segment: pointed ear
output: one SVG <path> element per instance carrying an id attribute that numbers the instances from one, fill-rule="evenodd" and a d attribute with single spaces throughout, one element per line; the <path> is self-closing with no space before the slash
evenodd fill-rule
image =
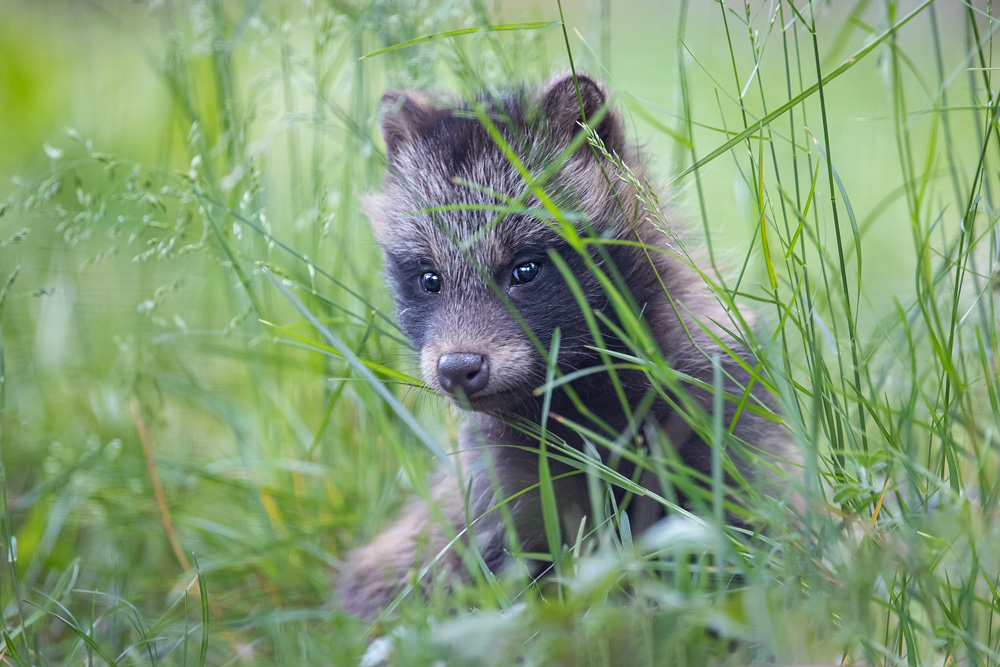
<path id="1" fill-rule="evenodd" d="M 623 132 L 620 119 L 615 111 L 610 105 L 606 91 L 600 83 L 586 75 L 578 73 L 575 79 L 571 72 L 558 75 L 541 86 L 538 96 L 549 134 L 562 146 L 567 145 L 580 130 L 579 123 L 586 119 L 594 129 L 609 151 L 620 151 L 623 141 Z"/>
<path id="2" fill-rule="evenodd" d="M 387 154 L 390 162 L 403 146 L 411 142 L 418 133 L 426 118 L 426 111 L 423 105 L 418 101 L 417 94 L 406 91 L 389 91 L 383 94 L 379 104 L 379 113 L 382 119 L 381 124 L 382 134 L 386 144 Z"/>
<path id="3" fill-rule="evenodd" d="M 401 149 L 414 142 L 431 122 L 452 100 L 444 94 L 430 94 L 418 91 L 389 91 L 383 94 L 379 106 L 379 112 L 382 118 L 381 125 L 382 132 L 387 148 L 387 156 L 390 163 Z"/>

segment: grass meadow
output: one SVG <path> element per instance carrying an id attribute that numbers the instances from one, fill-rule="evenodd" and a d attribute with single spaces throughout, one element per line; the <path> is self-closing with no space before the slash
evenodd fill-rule
<path id="1" fill-rule="evenodd" d="M 990 0 L 675 0 L 517 0 L 375 0 L 151 0 L 147 2 L 0 0 L 0 546 L 0 665 L 827 665 L 1000 666 L 1000 323 L 998 319 L 1000 144 L 996 8 Z M 478 572 L 465 586 L 398 598 L 395 608 L 371 626 L 338 610 L 332 583 L 347 553 L 376 535 L 435 470 L 434 450 L 449 450 L 462 417 L 419 384 L 414 356 L 396 325 L 360 197 L 379 188 L 386 162 L 375 107 L 385 89 L 445 89 L 463 94 L 543 79 L 572 66 L 605 80 L 633 138 L 652 156 L 654 187 L 670 224 L 686 221 L 706 279 L 737 322 L 753 313 L 758 324 L 739 330 L 757 356 L 754 377 L 772 392 L 802 452 L 803 517 L 744 488 L 744 513 L 769 529 L 752 537 L 726 525 L 707 499 L 702 518 L 675 518 L 641 541 L 613 511 L 558 555 L 559 574 L 539 582 Z M 647 352 L 629 361 L 657 373 L 664 361 Z"/>

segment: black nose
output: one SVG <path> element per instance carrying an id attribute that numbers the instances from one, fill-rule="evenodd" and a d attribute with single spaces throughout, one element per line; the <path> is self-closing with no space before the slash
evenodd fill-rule
<path id="1" fill-rule="evenodd" d="M 482 390 L 487 386 L 489 378 L 488 358 L 483 355 L 467 353 L 456 353 L 440 356 L 438 364 L 438 375 L 439 381 L 444 390 L 452 394 L 462 391 L 468 397 Z"/>

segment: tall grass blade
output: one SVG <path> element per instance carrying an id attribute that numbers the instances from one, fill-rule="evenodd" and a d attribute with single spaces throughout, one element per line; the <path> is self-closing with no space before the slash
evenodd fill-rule
<path id="1" fill-rule="evenodd" d="M 521 31 L 526 30 L 536 30 L 546 28 L 561 23 L 557 21 L 538 21 L 519 23 L 490 25 L 452 30 L 423 36 L 402 42 L 364 55 L 361 59 L 371 58 L 415 45 L 431 41 L 485 32 Z"/>

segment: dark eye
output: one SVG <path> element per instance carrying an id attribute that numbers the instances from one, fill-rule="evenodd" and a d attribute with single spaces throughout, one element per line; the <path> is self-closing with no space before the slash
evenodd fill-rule
<path id="1" fill-rule="evenodd" d="M 517 285 L 528 283 L 535 279 L 540 270 L 541 266 L 538 262 L 530 261 L 519 265 L 514 268 L 512 274 L 512 284 Z"/>
<path id="2" fill-rule="evenodd" d="M 420 285 L 426 292 L 435 294 L 440 292 L 441 288 L 441 278 L 436 272 L 430 271 L 425 271 L 420 278 Z"/>

